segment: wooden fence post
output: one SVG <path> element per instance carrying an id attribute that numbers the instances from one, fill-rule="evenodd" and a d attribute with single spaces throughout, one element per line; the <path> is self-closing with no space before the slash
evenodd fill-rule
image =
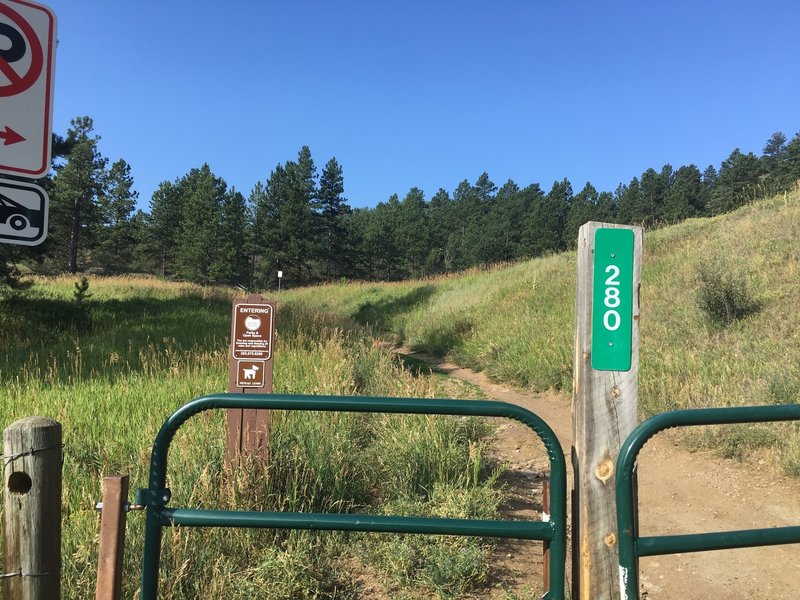
<path id="1" fill-rule="evenodd" d="M 59 423 L 45 417 L 35 416 L 18 420 L 7 428 L 3 433 L 4 449 L 4 564 L 3 597 L 7 600 L 57 600 L 60 596 L 60 578 L 62 463 L 62 429 Z"/>
<path id="2" fill-rule="evenodd" d="M 126 507 L 129 485 L 129 475 L 114 475 L 103 477 L 103 495 L 101 515 L 100 538 L 95 600 L 121 600 L 126 518 Z"/>
<path id="3" fill-rule="evenodd" d="M 578 600 L 616 600 L 620 598 L 614 488 L 614 468 L 621 444 L 638 423 L 639 291 L 641 277 L 643 228 L 588 222 L 579 229 L 577 256 L 576 324 L 573 395 L 573 440 L 572 457 L 574 472 L 572 549 L 573 555 L 573 599 Z M 596 255 L 596 240 L 602 247 Z"/>

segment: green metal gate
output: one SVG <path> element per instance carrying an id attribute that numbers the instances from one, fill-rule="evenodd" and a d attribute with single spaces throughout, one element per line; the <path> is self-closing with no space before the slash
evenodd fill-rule
<path id="1" fill-rule="evenodd" d="M 680 535 L 639 537 L 635 529 L 637 510 L 634 486 L 634 471 L 636 467 L 636 459 L 642 447 L 655 434 L 669 428 L 686 426 L 788 421 L 800 420 L 800 404 L 791 405 L 682 410 L 660 414 L 640 424 L 628 437 L 621 448 L 617 463 L 616 497 L 618 529 L 621 599 L 626 600 L 639 599 L 638 557 L 680 553 L 785 544 L 800 543 L 800 526 Z"/>
<path id="2" fill-rule="evenodd" d="M 550 543 L 549 589 L 542 598 L 549 600 L 564 600 L 566 534 L 566 469 L 563 451 L 552 429 L 537 415 L 516 405 L 490 401 L 290 395 L 220 394 L 196 399 L 183 406 L 170 416 L 159 431 L 153 445 L 148 488 L 139 490 L 138 502 L 145 505 L 147 510 L 142 573 L 141 600 L 153 600 L 157 598 L 162 528 L 171 526 L 265 528 L 455 535 L 539 540 Z M 208 409 L 267 409 L 478 416 L 511 418 L 521 422 L 534 431 L 544 444 L 550 461 L 551 490 L 549 519 L 541 522 L 402 517 L 349 514 L 227 511 L 166 507 L 171 495 L 166 486 L 166 472 L 169 447 L 179 427 L 192 417 Z"/>

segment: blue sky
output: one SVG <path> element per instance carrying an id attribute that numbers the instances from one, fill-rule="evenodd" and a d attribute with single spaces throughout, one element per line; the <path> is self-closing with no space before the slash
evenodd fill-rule
<path id="1" fill-rule="evenodd" d="M 267 1 L 254 2 L 50 0 L 59 21 L 53 130 L 64 135 L 73 116 L 91 115 L 105 156 L 130 162 L 143 209 L 157 186 L 207 162 L 216 174 L 247 195 L 256 181 L 265 181 L 276 164 L 295 158 L 300 146 L 309 145 L 319 170 L 332 155 L 344 166 L 345 195 L 353 206 L 370 206 L 418 185 L 429 197 L 441 186 L 451 192 L 462 179 L 473 181 L 485 170 L 498 186 L 510 178 L 523 185 L 539 181 L 546 189 L 557 179 L 568 177 L 577 191 L 589 180 L 600 190 L 610 190 L 651 166 L 717 165 L 736 147 L 759 154 L 770 134 L 781 130 L 790 138 L 800 130 L 800 56 L 796 45 L 800 8 L 797 0 L 628 2 L 513 0 L 441 2 Z"/>

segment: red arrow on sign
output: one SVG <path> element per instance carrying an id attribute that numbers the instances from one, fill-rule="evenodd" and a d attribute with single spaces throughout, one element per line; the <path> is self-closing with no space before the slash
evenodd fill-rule
<path id="1" fill-rule="evenodd" d="M 4 139 L 3 145 L 6 146 L 16 143 L 24 141 L 26 139 L 8 126 L 5 126 L 5 132 L 0 132 L 0 139 Z"/>

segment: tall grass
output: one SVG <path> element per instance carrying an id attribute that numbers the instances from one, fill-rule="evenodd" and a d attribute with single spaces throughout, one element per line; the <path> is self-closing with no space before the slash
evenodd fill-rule
<path id="1" fill-rule="evenodd" d="M 679 408 L 800 402 L 800 314 L 796 309 L 800 300 L 800 190 L 751 204 L 729 214 L 707 219 L 693 219 L 671 227 L 646 232 L 641 305 L 640 410 L 644 416 Z M 461 364 L 486 371 L 494 380 L 512 383 L 536 391 L 549 389 L 571 390 L 574 322 L 575 253 L 565 254 L 428 280 L 389 284 L 341 284 L 288 292 L 285 297 L 289 303 L 320 309 L 383 329 L 387 336 L 415 348 L 448 356 Z M 768 436 L 757 427 L 708 430 L 692 442 L 720 447 L 727 455 L 736 447 L 740 455 L 759 448 L 770 448 L 785 471 L 800 474 L 800 425 L 770 425 Z M 719 295 L 710 301 L 725 314 L 721 326 L 701 308 L 710 284 L 702 278 L 709 273 L 717 274 Z M 379 307 L 387 312 L 365 321 Z"/>
<path id="2" fill-rule="evenodd" d="M 26 415 L 41 414 L 57 419 L 64 426 L 63 597 L 81 599 L 92 596 L 97 560 L 98 518 L 92 507 L 101 496 L 101 476 L 113 473 L 130 473 L 133 487 L 146 485 L 151 441 L 168 415 L 191 398 L 224 390 L 227 384 L 227 346 L 231 291 L 131 278 L 90 279 L 89 294 L 80 305 L 73 300 L 74 279 L 35 280 L 29 290 L 1 301 L 0 414 L 5 425 Z M 224 426 L 222 414 L 211 412 L 197 416 L 179 431 L 171 449 L 168 485 L 173 491 L 172 505 L 206 508 L 340 512 L 386 512 L 390 506 L 408 504 L 422 513 L 453 511 L 479 504 L 492 515 L 500 498 L 482 451 L 486 428 L 477 420 L 281 411 L 275 414 L 270 441 L 271 460 L 266 471 L 252 464 L 237 471 L 233 479 L 223 474 Z M 391 537 L 306 532 L 175 529 L 165 533 L 160 597 L 172 599 L 219 598 L 356 598 L 358 585 L 349 572 L 353 560 L 385 581 L 387 586 L 404 594 L 456 597 L 486 580 L 485 547 L 476 539 L 457 544 L 432 538 L 417 542 L 429 550 L 414 563 L 414 576 L 394 577 L 385 567 L 398 551 Z M 289 393 L 357 394 L 433 397 L 437 395 L 437 378 L 412 375 L 387 351 L 348 320 L 280 304 L 276 322 L 275 391 Z M 136 598 L 143 540 L 143 516 L 134 512 L 129 516 L 123 597 Z M 425 576 L 444 559 L 460 562 L 468 554 L 469 566 L 448 575 Z"/>

